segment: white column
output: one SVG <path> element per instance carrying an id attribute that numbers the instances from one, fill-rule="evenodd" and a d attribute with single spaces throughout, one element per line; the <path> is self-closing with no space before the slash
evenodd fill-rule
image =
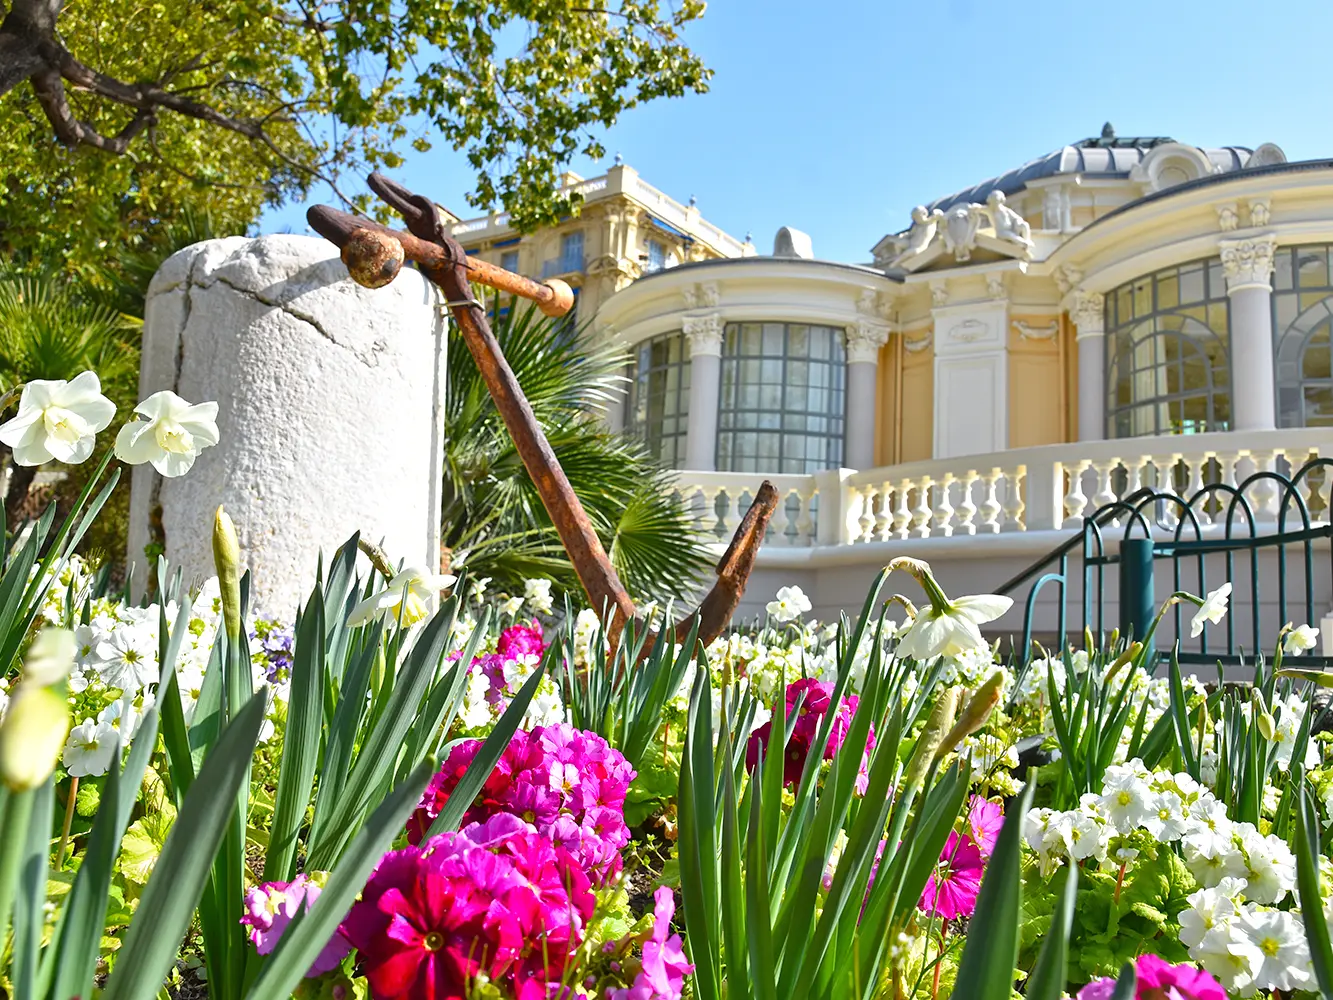
<path id="1" fill-rule="evenodd" d="M 690 346 L 690 384 L 685 465 L 689 470 L 708 471 L 716 468 L 716 445 L 720 399 L 720 366 L 724 324 L 718 312 L 700 315 L 685 315 L 682 328 Z"/>
<path id="2" fill-rule="evenodd" d="M 1076 326 L 1078 378 L 1078 440 L 1083 441 L 1100 440 L 1105 437 L 1106 419 L 1105 337 L 1104 324 L 1104 296 L 1100 293 L 1077 291 L 1072 296 L 1070 315 Z"/>
<path id="3" fill-rule="evenodd" d="M 886 324 L 863 318 L 846 328 L 846 409 L 843 466 L 860 470 L 874 467 L 875 428 L 879 417 L 877 402 L 878 362 L 880 350 L 887 341 L 889 329 Z"/>
<path id="4" fill-rule="evenodd" d="M 1231 430 L 1272 430 L 1275 426 L 1275 396 L 1271 299 L 1271 278 L 1276 242 L 1271 236 L 1249 239 L 1220 241 L 1220 253 L 1231 303 L 1230 331 L 1231 351 Z"/>

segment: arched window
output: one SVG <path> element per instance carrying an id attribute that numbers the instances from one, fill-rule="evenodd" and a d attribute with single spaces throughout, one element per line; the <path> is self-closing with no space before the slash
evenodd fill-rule
<path id="1" fill-rule="evenodd" d="M 1330 268 L 1330 245 L 1282 247 L 1275 257 L 1273 296 L 1275 355 L 1279 427 L 1333 426 L 1333 372 L 1330 368 L 1330 327 L 1333 323 L 1333 272 Z"/>
<path id="2" fill-rule="evenodd" d="M 685 460 L 690 378 L 690 353 L 687 339 L 682 332 L 671 332 L 645 341 L 637 346 L 631 367 L 628 406 L 629 432 L 639 437 L 662 463 L 670 468 L 682 468 Z"/>
<path id="3" fill-rule="evenodd" d="M 841 328 L 795 323 L 727 323 L 723 348 L 716 468 L 723 471 L 801 473 L 839 467 L 843 459 L 845 354 Z"/>
<path id="4" fill-rule="evenodd" d="M 1229 304 L 1219 260 L 1214 259 L 1162 270 L 1118 287 L 1106 299 L 1108 406 L 1108 435 L 1114 438 L 1227 430 L 1230 419 Z"/>

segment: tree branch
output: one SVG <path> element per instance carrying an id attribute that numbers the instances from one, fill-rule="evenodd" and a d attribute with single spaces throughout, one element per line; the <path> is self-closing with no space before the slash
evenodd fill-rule
<path id="1" fill-rule="evenodd" d="M 40 50 L 42 39 L 54 37 L 55 25 L 62 6 L 62 0 L 16 0 L 0 24 L 0 95 L 4 94 L 43 68 L 44 60 Z"/>
<path id="2" fill-rule="evenodd" d="M 131 141 L 155 120 L 155 112 L 151 107 L 138 109 L 131 120 L 114 136 L 104 136 L 89 123 L 77 119 L 69 106 L 60 73 L 51 69 L 44 69 L 30 77 L 35 96 L 52 125 L 58 140 L 67 147 L 86 145 L 117 155 L 124 155 Z"/>

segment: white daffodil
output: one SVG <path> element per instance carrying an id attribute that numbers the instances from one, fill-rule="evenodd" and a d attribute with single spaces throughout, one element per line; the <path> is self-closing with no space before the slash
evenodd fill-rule
<path id="1" fill-rule="evenodd" d="M 538 614 L 550 615 L 553 609 L 552 581 L 548 579 L 527 579 L 525 583 L 525 590 L 524 597 L 529 607 Z"/>
<path id="2" fill-rule="evenodd" d="M 124 462 L 135 465 L 149 463 L 162 475 L 171 479 L 187 473 L 201 451 L 218 443 L 219 434 L 216 422 L 219 405 L 215 402 L 191 404 L 172 391 L 165 390 L 153 394 L 136 406 L 134 411 L 145 419 L 127 423 L 116 436 L 115 453 Z"/>
<path id="3" fill-rule="evenodd" d="M 355 628 L 378 618 L 387 618 L 390 624 L 400 622 L 404 626 L 414 624 L 427 616 L 430 600 L 456 581 L 456 577 L 448 574 L 440 575 L 428 574 L 423 568 L 411 566 L 404 568 L 390 580 L 385 590 L 367 598 L 355 606 L 348 623 Z"/>
<path id="4" fill-rule="evenodd" d="M 1228 598 L 1232 591 L 1232 584 L 1228 581 L 1215 590 L 1209 593 L 1194 615 L 1191 620 L 1191 638 L 1196 638 L 1201 634 L 1205 623 L 1219 623 L 1228 610 Z"/>
<path id="5" fill-rule="evenodd" d="M 91 719 L 86 720 L 71 730 L 63 752 L 62 759 L 70 775 L 74 777 L 99 776 L 107 773 L 119 744 L 116 727 L 108 722 L 97 722 Z"/>
<path id="6" fill-rule="evenodd" d="M 775 600 L 766 604 L 766 611 L 778 624 L 793 621 L 812 609 L 812 605 L 809 599 L 798 586 L 787 586 L 780 588 L 777 592 Z"/>
<path id="7" fill-rule="evenodd" d="M 986 645 L 978 626 L 1001 617 L 1012 607 L 1013 599 L 998 595 L 977 595 L 954 599 L 941 606 L 934 605 L 920 610 L 899 643 L 898 656 L 923 661 L 939 655 L 954 656 Z"/>
<path id="8" fill-rule="evenodd" d="M 32 642 L 24 658 L 23 673 L 25 680 L 38 686 L 48 686 L 66 679 L 73 668 L 76 649 L 74 635 L 69 629 L 47 627 L 43 629 Z"/>
<path id="9" fill-rule="evenodd" d="M 18 414 L 0 426 L 0 441 L 12 448 L 15 463 L 22 466 L 38 466 L 54 460 L 69 464 L 78 464 L 86 460 L 93 451 L 96 433 L 106 428 L 114 417 L 115 405 L 101 393 L 100 380 L 94 372 L 87 371 L 70 380 L 36 380 L 26 383 L 21 395 Z"/>
<path id="10" fill-rule="evenodd" d="M 1319 630 L 1309 625 L 1301 625 L 1288 632 L 1284 639 L 1283 646 L 1283 651 L 1286 655 L 1295 656 L 1316 647 L 1320 634 Z"/>

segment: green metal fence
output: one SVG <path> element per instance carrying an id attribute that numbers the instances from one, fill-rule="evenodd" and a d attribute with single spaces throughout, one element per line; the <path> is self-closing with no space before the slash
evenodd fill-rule
<path id="1" fill-rule="evenodd" d="M 1055 587 L 1058 635 L 1068 636 L 1070 573 L 1082 572 L 1081 631 L 1086 627 L 1103 634 L 1115 625 L 1123 633 L 1142 639 L 1161 603 L 1175 590 L 1204 595 L 1229 581 L 1233 586 L 1230 610 L 1223 622 L 1192 640 L 1187 632 L 1196 606 L 1184 601 L 1167 612 L 1180 643 L 1181 664 L 1235 664 L 1257 651 L 1270 656 L 1283 623 L 1318 625 L 1333 587 L 1333 526 L 1330 522 L 1329 490 L 1333 482 L 1333 460 L 1317 459 L 1288 474 L 1260 469 L 1237 485 L 1215 482 L 1188 496 L 1159 489 L 1144 489 L 1101 508 L 1085 520 L 1081 531 L 1004 585 L 999 592 L 1017 594 L 1028 585 L 1022 649 L 1024 659 L 1031 657 L 1034 620 L 1040 595 Z M 1106 606 L 1108 569 L 1115 567 L 1119 614 L 1108 622 Z M 1319 648 L 1302 657 L 1304 665 L 1333 665 Z"/>

